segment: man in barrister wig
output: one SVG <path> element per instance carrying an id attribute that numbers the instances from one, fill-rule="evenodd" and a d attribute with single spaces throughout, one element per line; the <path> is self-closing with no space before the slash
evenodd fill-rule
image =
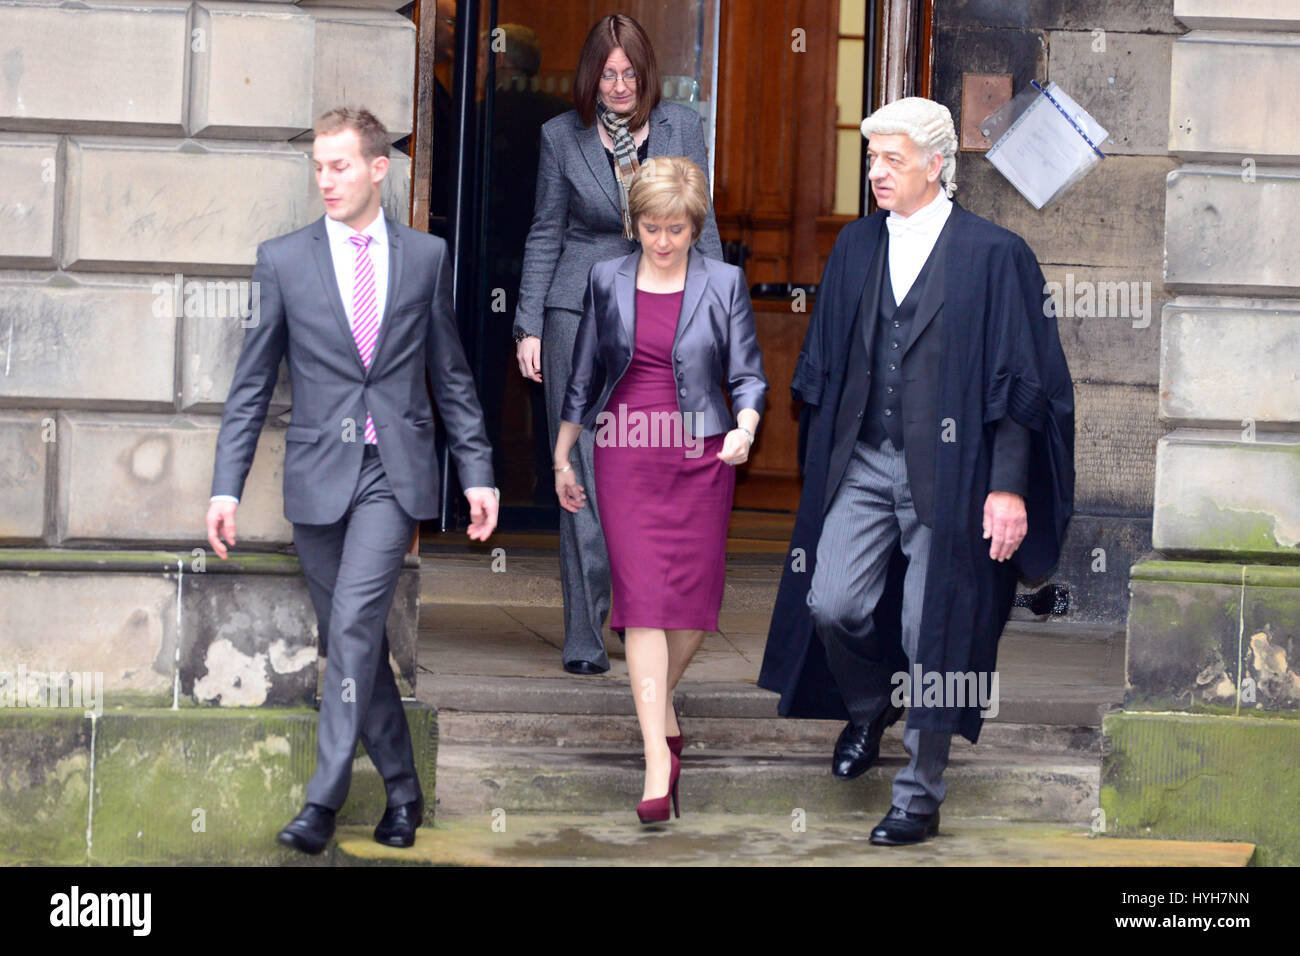
<path id="1" fill-rule="evenodd" d="M 782 716 L 848 719 L 835 747 L 831 771 L 842 780 L 862 775 L 877 759 L 883 731 L 907 712 L 903 741 L 910 759 L 894 778 L 892 806 L 871 834 L 871 842 L 887 846 L 920 842 L 937 833 L 951 734 L 977 741 L 983 717 L 992 714 L 997 643 L 1013 602 L 1017 577 L 1043 579 L 1056 565 L 1073 498 L 1073 389 L 1041 271 L 1033 252 L 1019 236 L 965 210 L 952 200 L 957 140 L 949 110 L 931 100 L 909 97 L 884 106 L 861 123 L 868 141 L 869 181 L 880 210 L 843 228 L 827 262 L 791 388 L 802 407 L 800 444 L 804 482 L 797 520 L 775 607 L 759 684 L 779 693 Z"/>

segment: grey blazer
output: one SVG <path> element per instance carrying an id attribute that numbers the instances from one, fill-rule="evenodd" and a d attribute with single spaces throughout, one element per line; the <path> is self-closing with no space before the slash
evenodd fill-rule
<path id="1" fill-rule="evenodd" d="M 526 241 L 514 331 L 541 337 L 546 307 L 581 311 L 589 270 L 594 263 L 629 254 L 638 244 L 624 238 L 620 199 L 617 185 L 596 125 L 584 127 L 575 109 L 550 120 L 542 126 L 534 218 Z M 700 115 L 676 103 L 662 102 L 650 113 L 648 156 L 681 155 L 692 160 L 709 174 Z M 697 246 L 705 254 L 721 261 L 722 248 L 711 204 Z"/>
<path id="2" fill-rule="evenodd" d="M 735 412 L 750 407 L 762 415 L 767 387 L 748 290 L 742 269 L 704 256 L 692 247 L 672 355 L 679 407 L 685 422 L 695 421 L 690 433 L 699 438 L 722 434 L 735 426 L 722 392 L 725 385 Z M 635 338 L 636 273 L 641 253 L 640 249 L 622 258 L 598 263 L 591 270 L 562 412 L 563 421 L 591 426 L 632 361 Z"/>
<path id="3" fill-rule="evenodd" d="M 376 429 L 380 458 L 399 505 L 416 520 L 436 516 L 439 482 L 435 450 L 435 426 L 425 381 L 427 370 L 463 488 L 494 485 L 490 450 L 473 381 L 458 334 L 452 303 L 450 264 L 445 241 L 386 219 L 390 244 L 388 292 L 371 366 L 366 371 L 354 341 L 334 273 L 323 216 L 306 228 L 260 243 L 252 281 L 259 297 L 260 319 L 248 328 L 224 410 L 216 450 L 212 495 L 241 496 L 282 358 L 287 356 L 292 390 L 292 421 L 287 431 L 283 481 L 284 515 L 292 523 L 325 524 L 339 520 L 348 509 L 362 462 L 365 418 L 368 410 Z"/>

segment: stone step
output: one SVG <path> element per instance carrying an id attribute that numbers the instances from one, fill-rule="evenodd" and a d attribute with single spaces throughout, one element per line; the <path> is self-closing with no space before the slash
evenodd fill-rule
<path id="1" fill-rule="evenodd" d="M 635 709 L 625 680 L 605 675 L 598 677 L 523 677 L 422 673 L 417 698 L 441 710 L 507 714 L 633 715 Z M 1100 727 L 1101 717 L 1120 706 L 1122 688 L 1109 685 L 1067 685 L 1051 680 L 1050 664 L 1014 682 L 1004 679 L 1000 687 L 998 716 L 985 724 L 1028 724 L 1063 728 Z M 677 687 L 676 704 L 680 718 L 725 717 L 764 719 L 783 723 L 777 712 L 778 695 L 744 682 L 684 682 Z"/>
<path id="2" fill-rule="evenodd" d="M 420 828 L 414 847 L 400 850 L 375 844 L 367 827 L 340 828 L 330 859 L 336 865 L 404 865 L 610 866 L 681 865 L 714 866 L 763 865 L 920 866 L 1184 866 L 1243 867 L 1251 861 L 1253 844 L 1095 837 L 1087 826 L 1020 822 L 948 815 L 945 808 L 938 836 L 917 846 L 890 848 L 870 846 L 867 836 L 879 815 L 861 813 L 809 814 L 801 831 L 788 813 L 686 813 L 664 825 L 640 826 L 629 807 L 626 811 L 595 814 L 529 814 L 440 816 L 436 826 Z"/>
<path id="3" fill-rule="evenodd" d="M 376 844 L 365 827 L 342 827 L 330 859 L 338 866 L 449 866 L 757 866 L 1246 866 L 1256 848 L 1250 843 L 1209 843 L 1174 840 L 1118 839 L 1093 835 L 1087 826 L 1066 826 L 1059 823 L 1021 823 L 977 817 L 942 816 L 938 836 L 914 847 L 873 847 L 866 839 L 879 816 L 864 813 L 808 814 L 805 829 L 798 831 L 788 813 L 687 813 L 667 823 L 642 827 L 630 809 L 622 813 L 514 814 L 496 818 L 482 814 L 438 818 L 437 826 L 421 827 L 412 848 L 397 849 Z"/>
<path id="4" fill-rule="evenodd" d="M 592 812 L 633 809 L 643 790 L 643 760 L 637 752 L 542 748 L 517 748 L 493 744 L 457 744 L 443 741 L 438 751 L 438 814 Z M 893 777 L 904 764 L 905 756 L 890 751 L 856 781 L 839 781 L 830 774 L 827 755 L 687 751 L 680 792 L 686 808 L 697 812 L 790 814 L 798 808 L 813 814 L 887 810 Z M 957 751 L 944 775 L 949 790 L 943 807 L 958 816 L 985 816 L 1028 821 L 1089 824 L 1098 805 L 1099 761 L 1087 755 Z"/>
<path id="5" fill-rule="evenodd" d="M 640 752 L 643 743 L 635 717 L 585 714 L 475 713 L 444 709 L 438 713 L 440 744 L 499 744 L 503 746 L 570 749 L 595 748 Z M 757 754 L 809 753 L 828 757 L 843 725 L 837 721 L 720 717 L 681 717 L 688 753 L 745 752 Z M 979 751 L 1010 750 L 1027 753 L 1065 753 L 1086 754 L 1101 758 L 1101 734 L 1098 727 L 1015 724 L 992 721 L 985 724 L 979 740 Z M 882 741 L 882 752 L 902 754 L 901 723 L 887 731 Z M 954 751 L 972 747 L 963 737 L 953 740 Z"/>

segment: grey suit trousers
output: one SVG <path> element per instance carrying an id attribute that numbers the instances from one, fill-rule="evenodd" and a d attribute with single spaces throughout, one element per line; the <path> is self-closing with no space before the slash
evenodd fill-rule
<path id="1" fill-rule="evenodd" d="M 603 627 L 611 605 L 609 560 L 597 508 L 593 467 L 594 437 L 590 429 L 583 429 L 577 444 L 577 460 L 573 461 L 577 481 L 587 496 L 586 505 L 575 514 L 561 508 L 559 531 L 560 555 L 565 624 L 562 662 L 587 661 L 607 671 L 609 664 L 603 638 Z M 542 370 L 551 448 L 556 445 L 567 383 L 571 372 L 573 351 L 581 314 L 563 309 L 546 309 L 542 341 Z"/>
<path id="2" fill-rule="evenodd" d="M 901 625 L 902 645 L 910 664 L 916 659 L 931 533 L 917 518 L 907 477 L 905 456 L 886 439 L 879 449 L 858 440 L 827 514 L 818 544 L 815 569 L 807 600 L 819 635 L 825 645 L 829 666 L 855 724 L 862 725 L 874 720 L 890 703 L 893 674 L 871 653 L 872 614 L 883 590 L 890 555 L 899 540 L 909 563 L 904 582 Z M 911 760 L 894 778 L 893 805 L 913 813 L 930 813 L 937 809 L 946 794 L 942 776 L 947 764 L 951 733 L 905 730 L 902 738 Z"/>
<path id="3" fill-rule="evenodd" d="M 294 540 L 318 620 L 319 637 L 328 658 L 318 725 L 317 768 L 307 787 L 306 801 L 338 810 L 347 796 L 357 742 L 360 738 L 385 783 L 390 808 L 417 800 L 421 794 L 405 712 L 389 661 L 389 649 L 385 627 L 405 555 L 417 523 L 397 503 L 378 455 L 365 455 L 352 499 L 341 521 L 326 525 L 294 524 Z"/>

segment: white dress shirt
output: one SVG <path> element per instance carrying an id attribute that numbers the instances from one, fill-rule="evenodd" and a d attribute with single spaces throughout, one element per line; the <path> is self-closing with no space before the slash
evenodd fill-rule
<path id="1" fill-rule="evenodd" d="M 336 279 L 350 328 L 354 323 L 354 291 L 357 248 L 351 241 L 351 237 L 360 234 L 368 235 L 371 239 L 367 247 L 374 269 L 377 309 L 382 322 L 385 309 L 389 271 L 389 243 L 384 214 L 381 208 L 373 221 L 360 232 L 343 223 L 326 216 L 325 225 Z"/>
<path id="2" fill-rule="evenodd" d="M 896 305 L 901 304 L 930 255 L 952 209 L 952 202 L 941 187 L 936 198 L 910 216 L 903 216 L 892 210 L 885 222 L 889 233 L 888 262 L 891 283 Z"/>

